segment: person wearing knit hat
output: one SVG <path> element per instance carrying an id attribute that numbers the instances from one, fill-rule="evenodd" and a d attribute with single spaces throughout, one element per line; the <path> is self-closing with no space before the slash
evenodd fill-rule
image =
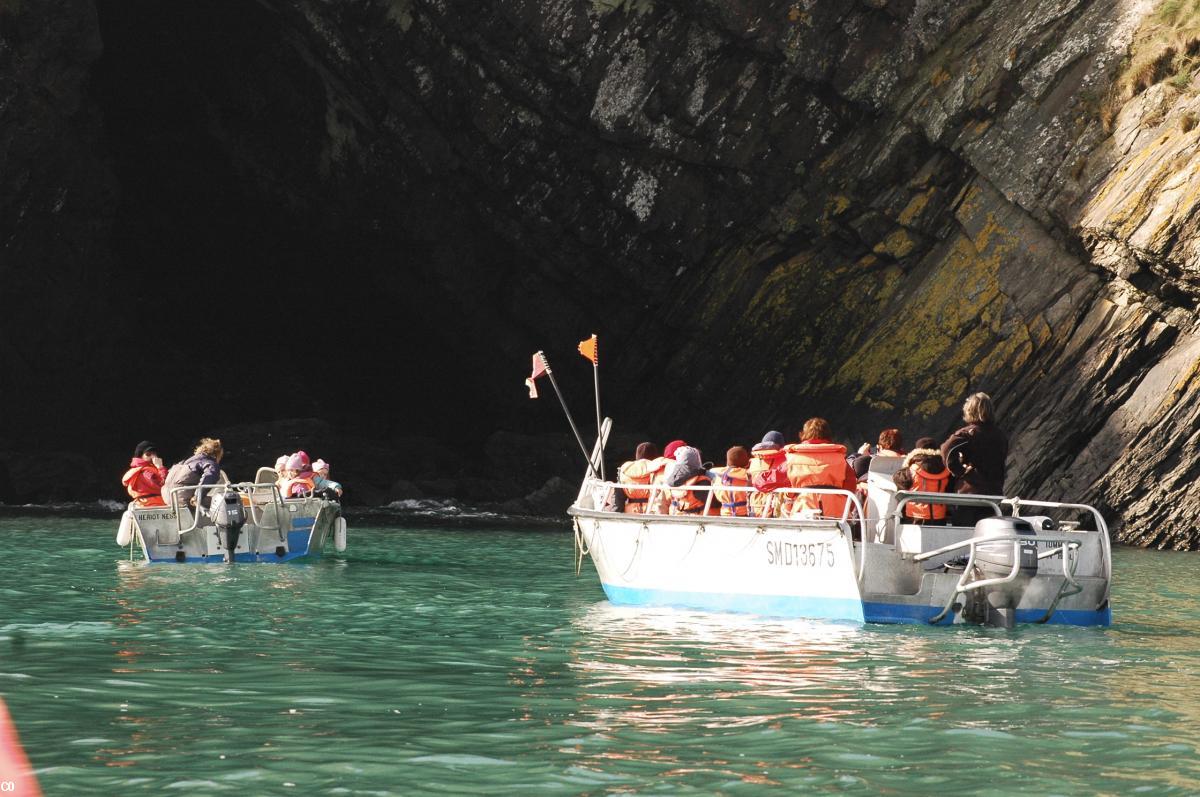
<path id="1" fill-rule="evenodd" d="M 748 469 L 750 462 L 750 454 L 743 446 L 734 446 L 727 450 L 726 466 L 711 469 L 708 474 L 714 486 L 714 501 L 720 503 L 720 514 L 724 516 L 747 516 L 751 514 L 749 501 L 750 495 L 748 490 L 737 490 L 728 488 L 747 488 L 751 485 Z"/>
<path id="2" fill-rule="evenodd" d="M 699 492 L 692 488 L 711 485 L 711 481 L 708 477 L 702 463 L 701 454 L 698 449 L 685 445 L 674 449 L 675 463 L 668 466 L 665 476 L 665 481 L 668 487 L 681 489 L 671 489 L 667 491 L 671 498 L 670 514 L 701 514 L 708 501 L 708 491 Z"/>
<path id="3" fill-rule="evenodd" d="M 157 450 L 157 446 L 149 441 L 142 441 L 136 447 L 128 469 L 122 478 L 122 482 L 134 503 L 139 507 L 160 506 L 166 505 L 161 493 L 168 472 Z"/>
<path id="4" fill-rule="evenodd" d="M 687 445 L 686 441 L 679 439 L 670 442 L 664 447 L 662 455 L 665 458 L 673 461 L 675 458 L 675 453 L 678 449 Z"/>

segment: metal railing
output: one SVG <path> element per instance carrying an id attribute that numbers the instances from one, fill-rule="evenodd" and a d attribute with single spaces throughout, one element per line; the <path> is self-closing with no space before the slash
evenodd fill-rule
<path id="1" fill-rule="evenodd" d="M 915 555 L 912 561 L 919 562 L 969 547 L 968 559 L 954 590 L 950 594 L 941 612 L 929 620 L 932 625 L 940 622 L 950 610 L 959 595 L 969 591 L 1011 582 L 1016 579 L 1022 566 L 1020 551 L 1022 545 L 1041 543 L 1060 543 L 1059 547 L 1038 554 L 1038 560 L 1061 554 L 1064 558 L 1063 569 L 1066 581 L 1076 588 L 1076 592 L 1083 590 L 1073 577 L 1077 563 L 1074 554 L 1081 544 L 1079 540 L 1074 540 L 1064 536 L 1044 535 L 999 534 L 968 539 Z M 1011 543 L 1013 566 L 1006 576 L 972 579 L 977 548 L 981 544 L 993 545 L 1007 542 Z M 1046 621 L 1053 612 L 1064 593 L 1061 586 L 1059 593 L 1040 622 Z"/>
<path id="2" fill-rule="evenodd" d="M 1095 529 L 1099 534 L 1105 586 L 1103 600 L 1108 601 L 1112 574 L 1111 541 L 1108 526 L 1101 513 L 1094 506 L 1078 503 L 1058 502 L 980 495 L 899 491 L 895 508 L 888 513 L 884 520 L 899 522 L 903 519 L 902 512 L 905 505 L 912 502 L 964 506 L 982 506 L 992 508 L 997 516 L 1003 516 L 1003 507 L 1010 507 L 1014 518 L 1022 518 L 1021 509 L 1031 507 L 1045 510 L 1089 513 L 1095 522 Z M 1072 527 L 1059 529 L 1068 533 L 1089 533 Z M 1039 533 L 1038 540 L 1048 539 Z"/>
<path id="3" fill-rule="evenodd" d="M 175 515 L 177 534 L 182 535 L 194 531 L 207 523 L 201 523 L 202 519 L 207 518 L 207 511 L 201 504 L 206 498 L 210 503 L 215 500 L 223 500 L 226 493 L 235 492 L 240 496 L 246 495 L 249 503 L 251 523 L 261 529 L 282 531 L 279 518 L 284 511 L 283 500 L 276 484 L 248 482 L 231 483 L 221 482 L 217 484 L 180 486 L 170 489 L 168 504 Z M 265 491 L 269 497 L 271 505 L 275 512 L 275 525 L 270 525 L 263 522 L 266 517 L 264 510 L 266 505 L 256 506 L 255 496 L 261 496 Z M 184 530 L 182 522 L 181 508 L 188 508 L 193 517 L 191 525 Z M 193 495 L 199 498 L 194 506 L 190 503 Z M 186 492 L 188 500 L 180 501 Z M 256 508 L 260 514 L 255 516 Z"/>
<path id="4" fill-rule="evenodd" d="M 864 517 L 864 507 L 856 493 L 844 489 L 817 487 L 788 487 L 765 492 L 751 486 L 717 485 L 681 485 L 676 487 L 605 481 L 595 478 L 587 478 L 580 494 L 591 493 L 593 507 L 599 506 L 603 497 L 612 489 L 630 489 L 649 492 L 645 511 L 639 515 L 702 522 L 706 518 L 721 518 L 727 520 L 749 521 L 764 527 L 794 527 L 797 521 L 824 523 L 838 526 L 841 533 L 845 534 L 852 546 L 851 526 Z M 746 493 L 748 509 L 750 493 L 767 496 L 769 511 L 782 511 L 785 501 L 781 500 L 778 507 L 774 506 L 775 496 L 796 498 L 802 496 L 837 496 L 845 499 L 841 516 L 831 517 L 812 512 L 813 507 L 806 507 L 787 516 L 769 515 L 721 515 L 712 513 L 714 492 Z M 657 510 L 669 497 L 670 491 L 704 492 L 708 494 L 702 509 L 696 512 L 671 514 Z M 857 578 L 861 582 L 865 569 L 866 545 L 860 547 Z M 637 516 L 633 513 L 612 513 L 626 517 Z"/>

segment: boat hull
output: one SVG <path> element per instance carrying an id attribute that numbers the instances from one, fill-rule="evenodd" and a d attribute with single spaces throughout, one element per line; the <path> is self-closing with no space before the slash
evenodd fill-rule
<path id="1" fill-rule="evenodd" d="M 951 539 L 971 536 L 971 528 L 908 529 L 900 545 L 854 542 L 849 524 L 823 520 L 783 522 L 736 518 L 625 515 L 574 508 L 579 542 L 593 560 L 605 594 L 612 603 L 637 606 L 671 606 L 772 616 L 880 623 L 949 624 L 967 621 L 961 605 L 951 604 L 961 573 L 942 567 L 949 555 L 918 563 L 905 544 L 932 549 Z M 1112 622 L 1098 539 L 1081 531 L 1075 578 L 1081 591 L 1064 597 L 1061 559 L 1044 559 L 1038 575 L 1031 579 L 1015 609 L 1015 622 L 1105 626 Z"/>

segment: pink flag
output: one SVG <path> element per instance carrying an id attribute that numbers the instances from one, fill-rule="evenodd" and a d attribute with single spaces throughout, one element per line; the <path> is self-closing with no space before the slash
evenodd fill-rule
<path id="1" fill-rule="evenodd" d="M 524 381 L 529 390 L 531 399 L 538 398 L 535 380 L 547 371 L 547 366 L 543 355 L 540 351 L 532 355 L 532 375 Z"/>

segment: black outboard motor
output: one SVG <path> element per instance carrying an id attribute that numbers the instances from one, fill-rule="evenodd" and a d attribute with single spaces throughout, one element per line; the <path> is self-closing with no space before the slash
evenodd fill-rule
<path id="1" fill-rule="evenodd" d="M 985 587 L 968 593 L 971 599 L 964 609 L 964 618 L 989 625 L 1010 628 L 1014 625 L 1016 608 L 1027 586 L 1038 570 L 1038 558 L 1035 528 L 1023 518 L 1005 517 L 988 517 L 976 522 L 973 540 L 984 540 L 993 537 L 1029 536 L 1029 541 L 1019 540 L 1016 545 L 1011 539 L 992 542 L 976 542 L 975 551 L 973 580 L 1005 578 L 1017 567 L 1017 576 L 1009 582 Z"/>
<path id="2" fill-rule="evenodd" d="M 233 563 L 235 559 L 235 553 L 240 532 L 246 521 L 245 514 L 240 494 L 234 491 L 226 491 L 220 500 L 215 502 L 211 511 L 214 522 L 224 537 L 226 550 L 225 557 L 226 562 Z"/>

